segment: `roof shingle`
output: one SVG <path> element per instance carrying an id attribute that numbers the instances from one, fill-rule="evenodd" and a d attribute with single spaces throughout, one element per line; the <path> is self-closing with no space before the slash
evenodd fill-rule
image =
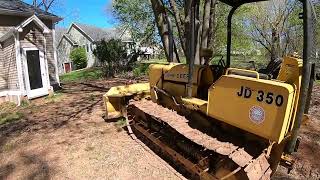
<path id="1" fill-rule="evenodd" d="M 50 19 L 57 21 L 60 21 L 61 19 L 61 18 L 51 13 L 45 11 L 39 8 L 35 8 L 35 7 L 20 0 L 0 0 L 0 14 L 9 15 L 10 15 L 29 16 L 34 14 L 41 18 L 45 18 Z"/>

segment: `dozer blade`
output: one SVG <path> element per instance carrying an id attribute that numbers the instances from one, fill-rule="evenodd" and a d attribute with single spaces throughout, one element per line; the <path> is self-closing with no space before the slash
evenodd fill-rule
<path id="1" fill-rule="evenodd" d="M 174 161 L 183 166 L 189 173 L 193 177 L 204 179 L 270 179 L 271 170 L 264 150 L 258 155 L 251 155 L 242 148 L 231 143 L 219 141 L 218 139 L 208 135 L 197 129 L 190 126 L 187 119 L 176 112 L 163 107 L 151 101 L 145 100 L 138 101 L 130 101 L 128 107 L 128 115 L 131 120 L 134 129 L 154 145 L 162 150 L 160 151 L 167 155 Z"/>
<path id="2" fill-rule="evenodd" d="M 112 87 L 106 94 L 104 94 L 103 98 L 106 110 L 106 114 L 105 118 L 108 119 L 113 119 L 121 117 L 125 116 L 124 115 L 123 109 L 124 110 L 128 100 L 135 96 L 144 97 L 148 97 L 150 93 L 150 87 L 149 83 L 138 83 L 134 84 L 119 86 Z"/>

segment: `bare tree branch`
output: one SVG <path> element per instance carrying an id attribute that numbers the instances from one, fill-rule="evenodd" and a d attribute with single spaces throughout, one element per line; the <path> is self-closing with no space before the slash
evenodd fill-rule
<path id="1" fill-rule="evenodd" d="M 185 43 L 184 32 L 183 25 L 182 25 L 180 12 L 177 7 L 175 0 L 170 0 L 170 5 L 172 9 L 174 16 L 178 32 L 178 35 L 181 43 L 182 49 L 185 55 L 186 50 Z"/>

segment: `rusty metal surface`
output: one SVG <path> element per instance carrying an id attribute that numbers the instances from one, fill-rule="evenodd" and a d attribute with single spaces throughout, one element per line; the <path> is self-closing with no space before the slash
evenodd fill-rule
<path id="1" fill-rule="evenodd" d="M 157 145 L 162 147 L 164 151 L 170 155 L 171 157 L 172 158 L 182 163 L 189 171 L 193 172 L 193 174 L 198 174 L 199 177 L 204 180 L 216 179 L 218 178 L 216 178 L 202 169 L 197 165 L 186 159 L 181 155 L 162 142 L 158 139 L 153 136 L 146 130 L 142 127 L 141 128 L 138 124 L 134 124 L 134 127 L 141 133 L 150 140 Z"/>
<path id="2" fill-rule="evenodd" d="M 189 139 L 195 143 L 202 146 L 207 149 L 215 152 L 221 155 L 227 156 L 246 172 L 248 179 L 270 179 L 271 171 L 269 167 L 270 166 L 267 160 L 266 154 L 263 151 L 260 156 L 255 159 L 241 147 L 236 146 L 231 143 L 227 142 L 222 142 L 196 129 L 191 128 L 188 124 L 188 121 L 185 117 L 178 114 L 174 111 L 170 110 L 150 101 L 146 100 L 142 100 L 138 101 L 133 101 L 129 103 L 130 106 L 134 106 L 150 116 L 154 119 L 158 119 L 158 121 L 162 121 L 166 123 L 173 128 L 180 134 Z"/>

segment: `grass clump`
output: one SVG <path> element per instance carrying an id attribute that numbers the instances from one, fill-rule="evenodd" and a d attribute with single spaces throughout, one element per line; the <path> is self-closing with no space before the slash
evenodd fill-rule
<path id="1" fill-rule="evenodd" d="M 24 108 L 24 107 L 28 107 L 30 104 L 31 103 L 27 100 L 22 100 L 20 104 L 20 106 Z"/>
<path id="2" fill-rule="evenodd" d="M 0 116 L 0 125 L 12 122 L 19 120 L 24 116 L 23 113 L 19 112 L 14 112 L 12 113 L 1 113 Z"/>
<path id="3" fill-rule="evenodd" d="M 46 101 L 51 103 L 52 102 L 58 102 L 62 99 L 62 95 L 64 94 L 57 92 L 55 93 L 48 95 L 50 96 L 45 97 L 45 99 Z"/>
<path id="4" fill-rule="evenodd" d="M 17 121 L 24 117 L 24 114 L 21 112 L 19 110 L 16 104 L 15 104 L 11 102 L 7 102 L 0 104 L 0 125 L 12 122 Z"/>
<path id="5" fill-rule="evenodd" d="M 102 78 L 104 74 L 102 69 L 100 68 L 88 68 L 90 69 L 85 69 L 79 70 L 64 74 L 60 76 L 60 80 L 65 83 L 70 82 L 79 82 L 89 80 L 94 80 Z"/>
<path id="6" fill-rule="evenodd" d="M 126 126 L 126 119 L 122 117 L 123 118 L 118 119 L 118 120 L 119 121 L 115 122 L 115 126 L 117 127 L 117 131 L 119 132 L 122 131 L 123 127 Z"/>

